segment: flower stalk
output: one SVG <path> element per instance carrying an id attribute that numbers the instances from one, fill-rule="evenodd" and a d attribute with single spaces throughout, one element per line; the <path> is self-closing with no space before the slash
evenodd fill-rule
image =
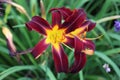
<path id="1" fill-rule="evenodd" d="M 120 15 L 114 15 L 116 16 L 112 16 L 106 17 L 96 21 L 96 23 L 100 24 L 101 23 L 112 20 L 117 19 L 119 19 L 120 17 Z"/>
<path id="2" fill-rule="evenodd" d="M 10 56 L 15 56 L 17 61 L 20 63 L 21 62 L 20 59 L 20 55 L 30 53 L 32 50 L 32 48 L 29 49 L 24 51 L 18 52 L 16 49 L 16 47 L 14 43 L 13 42 L 13 36 L 9 29 L 7 27 L 3 27 L 2 29 L 2 33 L 3 33 L 6 39 L 8 50 L 9 48 L 9 52 Z"/>

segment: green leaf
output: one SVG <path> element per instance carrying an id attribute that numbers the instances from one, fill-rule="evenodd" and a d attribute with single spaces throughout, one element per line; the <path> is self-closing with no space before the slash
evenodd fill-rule
<path id="1" fill-rule="evenodd" d="M 9 53 L 8 49 L 4 48 L 6 47 L 0 46 L 0 52 L 7 53 L 8 54 Z"/>
<path id="2" fill-rule="evenodd" d="M 28 77 L 23 77 L 16 80 L 34 80 Z"/>
<path id="3" fill-rule="evenodd" d="M 15 66 L 10 68 L 6 70 L 4 70 L 4 71 L 0 73 L 0 80 L 4 79 L 4 78 L 13 73 L 16 72 L 23 70 L 34 70 L 36 68 L 33 66 Z"/>
<path id="4" fill-rule="evenodd" d="M 120 48 L 115 48 L 108 50 L 104 52 L 106 55 L 110 55 L 118 53 L 120 53 Z"/>
<path id="5" fill-rule="evenodd" d="M 119 78 L 120 76 L 120 70 L 118 66 L 107 56 L 103 53 L 101 52 L 96 51 L 95 54 L 96 55 L 105 61 L 112 66 L 114 70 L 118 76 Z"/>
<path id="6" fill-rule="evenodd" d="M 105 37 L 106 39 L 109 43 L 109 45 L 110 43 L 112 47 L 112 42 L 110 38 L 104 29 L 100 24 L 97 24 L 96 27 L 99 31 L 100 30 Z"/>
<path id="7" fill-rule="evenodd" d="M 13 28 L 18 28 L 25 27 L 25 24 L 21 24 L 13 26 Z"/>
<path id="8" fill-rule="evenodd" d="M 83 76 L 83 72 L 82 69 L 79 73 L 79 76 L 80 80 L 84 80 Z"/>
<path id="9" fill-rule="evenodd" d="M 36 66 L 28 65 L 26 66 L 15 66 L 3 71 L 3 72 L 0 73 L 0 80 L 4 79 L 6 76 L 7 78 L 7 76 L 19 71 L 26 70 L 33 70 L 38 68 Z M 57 80 L 50 69 L 46 66 L 47 67 L 43 66 L 40 66 L 41 69 L 45 71 L 47 75 L 50 79 L 51 80 Z"/>
<path id="10" fill-rule="evenodd" d="M 47 76 L 51 79 L 49 80 L 57 80 L 52 72 L 49 68 L 44 66 L 39 66 L 46 72 Z"/>
<path id="11" fill-rule="evenodd" d="M 115 33 L 110 33 L 109 31 L 108 35 L 112 38 L 120 41 L 120 35 Z"/>
<path id="12" fill-rule="evenodd" d="M 107 12 L 110 8 L 109 8 L 111 5 L 112 0 L 105 0 L 105 1 L 102 5 L 102 7 L 99 11 L 96 18 L 98 19 L 104 17 Z"/>

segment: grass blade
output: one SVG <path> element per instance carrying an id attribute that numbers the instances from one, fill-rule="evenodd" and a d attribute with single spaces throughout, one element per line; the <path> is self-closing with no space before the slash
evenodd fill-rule
<path id="1" fill-rule="evenodd" d="M 96 51 L 95 54 L 96 55 L 105 61 L 112 66 L 114 70 L 120 79 L 120 70 L 118 66 L 107 56 L 103 53 L 101 52 Z"/>

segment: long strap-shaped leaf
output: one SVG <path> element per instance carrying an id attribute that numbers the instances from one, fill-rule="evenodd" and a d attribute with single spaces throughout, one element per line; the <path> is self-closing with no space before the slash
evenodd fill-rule
<path id="1" fill-rule="evenodd" d="M 0 73 L 0 80 L 2 80 L 9 75 L 16 72 L 24 70 L 34 70 L 38 68 L 36 66 L 28 65 L 26 66 L 15 66 L 8 69 Z M 47 68 L 44 66 L 40 66 L 40 67 L 44 72 L 45 70 L 47 75 L 50 79 L 51 80 L 56 80 L 55 76 L 53 74 L 49 68 L 47 66 Z M 46 70 L 47 70 L 47 71 L 46 72 Z"/>
<path id="2" fill-rule="evenodd" d="M 96 55 L 105 61 L 112 66 L 116 73 L 119 77 L 120 79 L 120 70 L 116 64 L 107 56 L 101 52 L 96 51 L 95 54 Z"/>

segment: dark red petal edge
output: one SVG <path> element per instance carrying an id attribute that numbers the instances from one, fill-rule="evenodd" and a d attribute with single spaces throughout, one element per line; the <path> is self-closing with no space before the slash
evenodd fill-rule
<path id="1" fill-rule="evenodd" d="M 89 21 L 86 22 L 89 23 L 88 28 L 85 30 L 89 32 L 90 31 L 94 28 L 95 28 L 96 24 L 96 23 Z"/>
<path id="2" fill-rule="evenodd" d="M 34 16 L 31 21 L 30 21 L 26 23 L 26 27 L 30 30 L 34 30 L 42 34 L 46 35 L 45 29 L 51 29 L 51 28 L 47 21 L 46 21 L 40 17 L 38 16 Z"/>
<path id="3" fill-rule="evenodd" d="M 60 28 L 61 25 L 62 17 L 60 12 L 58 11 L 52 11 L 52 27 L 55 27 L 53 26 L 58 25 Z"/>
<path id="4" fill-rule="evenodd" d="M 46 48 L 50 45 L 46 43 L 44 38 L 43 40 L 42 40 L 36 45 L 32 51 L 32 54 L 36 59 L 42 54 L 45 49 L 48 49 Z"/>
<path id="5" fill-rule="evenodd" d="M 64 20 L 65 20 L 71 15 L 73 11 L 72 11 L 68 8 L 63 7 L 61 8 L 54 8 L 49 11 L 56 11 L 57 10 L 58 12 L 59 10 L 62 15 Z"/>
<path id="6" fill-rule="evenodd" d="M 40 25 L 37 23 L 33 21 L 30 21 L 26 23 L 27 28 L 30 30 L 34 30 L 44 35 L 46 35 L 45 29 L 43 27 L 45 26 Z"/>
<path id="7" fill-rule="evenodd" d="M 32 19 L 32 21 L 34 21 L 38 23 L 39 24 L 45 26 L 43 28 L 47 29 L 51 29 L 51 27 L 47 21 L 42 18 L 38 16 L 34 16 Z"/>
<path id="8" fill-rule="evenodd" d="M 87 40 L 83 43 L 85 44 L 85 48 L 88 48 L 93 50 L 94 52 L 95 48 L 95 44 L 90 40 Z"/>
<path id="9" fill-rule="evenodd" d="M 63 43 L 72 48 L 74 48 L 74 38 L 71 38 L 66 36 L 66 42 Z"/>
<path id="10" fill-rule="evenodd" d="M 74 55 L 75 59 L 73 66 L 70 68 L 69 72 L 74 73 L 76 73 L 80 71 L 84 66 L 86 62 L 86 54 L 85 54 L 82 52 L 81 52 L 84 48 L 84 43 L 81 41 L 76 37 L 75 38 L 75 51 Z"/>
<path id="11" fill-rule="evenodd" d="M 67 28 L 66 33 L 68 33 L 75 30 L 76 28 L 80 27 L 86 18 L 86 15 L 83 9 L 77 9 L 79 10 L 74 10 L 73 14 L 65 20 L 65 21 L 62 26 L 62 28 Z"/>
<path id="12" fill-rule="evenodd" d="M 54 64 L 57 72 L 66 72 L 67 74 L 68 70 L 68 60 L 67 56 L 64 51 L 61 45 L 60 46 L 59 51 L 57 51 L 54 47 L 53 45 L 52 47 L 52 51 L 54 60 Z"/>

